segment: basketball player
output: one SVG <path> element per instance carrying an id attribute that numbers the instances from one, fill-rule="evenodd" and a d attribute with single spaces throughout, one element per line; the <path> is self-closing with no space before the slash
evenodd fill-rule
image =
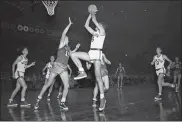
<path id="1" fill-rule="evenodd" d="M 122 89 L 123 83 L 123 79 L 126 73 L 124 68 L 120 62 L 119 65 L 119 66 L 116 71 L 115 76 L 116 78 L 117 76 L 118 86 L 118 91 L 121 87 Z"/>
<path id="2" fill-rule="evenodd" d="M 67 66 L 70 53 L 70 49 L 68 45 L 69 41 L 68 37 L 66 35 L 70 27 L 73 23 L 72 24 L 70 17 L 69 19 L 69 23 L 62 33 L 62 37 L 61 37 L 59 46 L 57 54 L 57 58 L 50 72 L 50 75 L 48 79 L 47 84 L 44 85 L 36 101 L 36 103 L 34 107 L 34 109 L 38 109 L 39 107 L 39 102 L 42 98 L 43 95 L 50 86 L 53 83 L 56 76 L 59 75 L 61 78 L 64 86 L 63 93 L 61 101 L 60 107 L 65 110 L 68 110 L 68 108 L 65 104 L 67 95 L 68 94 L 69 84 L 69 75 L 67 70 Z"/>
<path id="3" fill-rule="evenodd" d="M 54 56 L 51 56 L 50 58 L 50 62 L 46 64 L 47 65 L 43 68 L 42 73 L 43 71 L 43 75 L 45 75 L 45 71 L 47 68 L 47 72 L 45 77 L 45 81 L 44 86 L 46 84 L 50 75 L 50 71 L 53 65 L 55 60 Z M 49 92 L 47 96 L 47 100 L 50 101 L 50 95 L 52 91 L 54 85 L 55 79 L 54 80 L 49 89 Z"/>
<path id="4" fill-rule="evenodd" d="M 181 62 L 180 62 L 178 57 L 175 57 L 175 63 L 174 61 L 172 66 L 173 72 L 173 76 L 174 82 L 172 83 L 176 84 L 176 92 L 178 92 L 180 87 L 181 77 Z M 177 81 L 178 79 L 178 83 Z"/>
<path id="5" fill-rule="evenodd" d="M 167 56 L 162 54 L 162 49 L 159 47 L 157 47 L 156 52 L 158 54 L 153 57 L 153 62 L 152 60 L 151 65 L 154 65 L 155 64 L 156 73 L 158 77 L 158 81 L 157 79 L 159 91 L 158 95 L 153 99 L 157 100 L 161 100 L 162 98 L 162 87 L 164 86 L 168 86 L 173 88 L 176 86 L 174 85 L 169 83 L 165 83 L 164 81 L 164 77 L 166 73 L 166 70 L 164 66 L 165 61 L 166 59 L 169 63 L 169 66 L 166 68 L 170 69 L 172 64 L 172 62 Z"/>
<path id="6" fill-rule="evenodd" d="M 101 68 L 101 75 L 104 85 L 104 90 L 105 92 L 109 90 L 109 82 L 108 71 L 106 65 L 107 64 L 109 64 L 110 66 L 111 63 L 106 57 L 104 53 L 102 53 Z M 91 106 L 96 107 L 97 98 L 98 92 L 98 85 L 96 82 L 95 87 L 93 93 L 93 105 Z M 87 69 L 90 69 L 91 65 L 89 62 L 86 62 Z"/>
<path id="7" fill-rule="evenodd" d="M 27 54 L 28 56 L 28 50 L 29 49 L 25 48 L 22 51 L 22 55 L 18 56 L 14 63 L 13 62 L 12 68 L 12 72 L 13 78 L 17 80 L 16 87 L 13 92 L 9 100 L 9 102 L 7 106 L 9 107 L 13 106 L 17 106 L 19 104 L 14 103 L 14 101 L 13 100 L 16 95 L 22 86 L 21 97 L 21 102 L 20 107 L 26 107 L 32 105 L 30 104 L 25 101 L 25 97 L 27 86 L 25 81 L 24 78 L 25 71 L 26 69 L 31 67 L 35 65 L 35 62 L 30 63 L 32 64 L 27 65 L 28 63 Z M 16 71 L 15 70 L 15 66 L 17 66 Z"/>
<path id="8" fill-rule="evenodd" d="M 57 98 L 58 100 L 62 94 L 62 86 L 60 86 Z M 79 49 L 80 45 L 79 43 L 78 43 L 75 48 L 75 49 L 71 51 L 71 53 L 75 52 Z M 70 66 L 68 64 L 67 66 L 70 73 L 69 78 L 71 78 L 72 72 L 72 70 Z"/>
<path id="9" fill-rule="evenodd" d="M 84 52 L 76 52 L 71 54 L 71 57 L 73 61 L 77 67 L 79 71 L 79 75 L 73 79 L 77 80 L 80 79 L 87 77 L 87 75 L 84 70 L 81 63 L 80 59 L 82 60 L 89 61 L 93 63 L 94 63 L 95 74 L 96 80 L 97 81 L 100 93 L 100 105 L 99 109 L 100 111 L 104 110 L 106 101 L 104 95 L 104 91 L 103 82 L 101 76 L 101 68 L 102 50 L 106 34 L 105 31 L 105 25 L 101 23 L 99 23 L 97 22 L 95 14 L 97 13 L 93 13 L 88 16 L 88 17 L 85 24 L 85 27 L 89 33 L 93 36 L 91 41 L 90 50 L 88 53 Z M 95 24 L 96 28 L 94 31 L 89 25 L 91 18 L 94 24 Z"/>

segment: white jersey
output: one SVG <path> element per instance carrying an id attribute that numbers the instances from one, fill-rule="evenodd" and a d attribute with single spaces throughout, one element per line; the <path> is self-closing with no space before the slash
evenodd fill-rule
<path id="1" fill-rule="evenodd" d="M 28 59 L 26 58 L 22 55 L 21 54 L 22 60 L 21 61 L 17 63 L 17 69 L 16 70 L 21 72 L 25 72 L 26 67 L 28 62 Z"/>
<path id="2" fill-rule="evenodd" d="M 165 58 L 164 60 L 162 53 L 161 56 L 158 57 L 157 54 L 154 58 L 155 62 L 155 69 L 159 69 L 164 68 Z"/>
<path id="3" fill-rule="evenodd" d="M 105 39 L 105 35 L 101 35 L 98 30 L 96 33 L 98 36 L 92 36 L 92 38 L 90 48 L 102 49 L 103 47 L 104 41 Z"/>
<path id="4" fill-rule="evenodd" d="M 47 66 L 47 74 L 45 75 L 50 75 L 50 71 L 53 65 L 52 65 L 50 61 Z"/>

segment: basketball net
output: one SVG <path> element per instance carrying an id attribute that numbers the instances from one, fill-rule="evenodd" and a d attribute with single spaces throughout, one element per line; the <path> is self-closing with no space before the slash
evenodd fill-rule
<path id="1" fill-rule="evenodd" d="M 42 2 L 46 8 L 48 13 L 50 16 L 54 15 L 54 10 L 58 2 L 58 0 L 54 1 L 42 1 Z"/>

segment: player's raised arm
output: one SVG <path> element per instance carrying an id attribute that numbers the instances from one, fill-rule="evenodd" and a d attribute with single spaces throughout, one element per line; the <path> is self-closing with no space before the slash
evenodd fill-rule
<path id="1" fill-rule="evenodd" d="M 90 34 L 95 35 L 95 31 L 89 26 L 91 18 L 91 14 L 90 14 L 87 19 L 84 27 L 85 27 Z"/>
<path id="2" fill-rule="evenodd" d="M 15 67 L 17 64 L 19 62 L 23 59 L 22 56 L 19 56 L 12 65 L 12 74 L 14 78 L 15 71 Z"/>
<path id="3" fill-rule="evenodd" d="M 63 45 L 65 44 L 63 44 L 65 39 L 67 36 L 66 35 L 71 25 L 73 24 L 69 16 L 69 23 L 62 33 L 62 36 L 61 36 L 59 48 L 63 47 L 61 46 Z"/>
<path id="4" fill-rule="evenodd" d="M 91 16 L 92 18 L 92 20 L 95 25 L 100 31 L 102 35 L 105 35 L 105 31 L 101 24 L 100 25 L 96 19 L 96 14 L 93 13 Z"/>
<path id="5" fill-rule="evenodd" d="M 169 64 L 167 68 L 170 69 L 172 65 L 172 61 L 165 55 L 163 55 L 163 58 L 169 62 Z"/>

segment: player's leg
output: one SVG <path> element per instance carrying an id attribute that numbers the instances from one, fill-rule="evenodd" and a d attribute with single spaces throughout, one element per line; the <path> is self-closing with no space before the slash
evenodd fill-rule
<path id="1" fill-rule="evenodd" d="M 48 80 L 48 78 L 46 78 L 44 84 L 45 86 L 47 84 Z"/>
<path id="2" fill-rule="evenodd" d="M 73 79 L 77 80 L 80 79 L 87 77 L 87 76 L 84 70 L 81 62 L 80 59 L 82 60 L 89 61 L 90 59 L 88 53 L 84 52 L 72 52 L 74 53 L 70 53 L 72 54 L 70 55 L 72 60 L 73 60 L 74 63 L 77 67 L 79 71 L 79 75 Z"/>
<path id="3" fill-rule="evenodd" d="M 105 90 L 104 88 L 104 90 L 106 93 L 109 89 L 109 79 L 108 75 L 106 75 L 102 77 L 102 78 L 104 85 Z"/>
<path id="4" fill-rule="evenodd" d="M 49 92 L 47 96 L 47 100 L 50 101 L 50 96 L 52 92 L 54 86 L 55 80 L 54 78 L 53 82 L 49 88 Z"/>
<path id="5" fill-rule="evenodd" d="M 99 109 L 100 111 L 104 110 L 106 101 L 105 99 L 104 92 L 104 87 L 103 82 L 101 76 L 101 64 L 100 60 L 98 60 L 94 61 L 94 63 L 95 75 L 98 86 L 100 93 L 100 105 Z"/>
<path id="6" fill-rule="evenodd" d="M 59 99 L 62 94 L 62 88 L 63 90 L 62 86 L 62 84 L 59 88 L 57 99 Z"/>
<path id="7" fill-rule="evenodd" d="M 118 75 L 117 78 L 117 90 L 119 90 L 120 86 L 119 88 L 120 84 L 120 78 L 121 80 L 120 75 Z"/>
<path id="8" fill-rule="evenodd" d="M 50 86 L 54 81 L 54 80 L 57 75 L 57 73 L 51 72 L 49 77 L 48 80 L 47 84 L 45 84 L 41 90 L 40 95 L 39 93 L 38 97 L 36 101 L 36 105 L 35 103 L 34 109 L 38 109 L 39 107 L 39 102 L 42 98 L 43 95 Z"/>
<path id="9" fill-rule="evenodd" d="M 170 83 L 165 82 L 167 83 L 164 82 L 164 77 L 166 73 L 165 67 L 164 69 L 163 67 L 160 71 L 160 74 L 164 75 L 163 76 L 163 78 L 161 80 L 162 86 L 166 86 L 174 88 L 176 86 Z M 169 70 L 168 69 L 168 71 L 169 71 Z"/>
<path id="10" fill-rule="evenodd" d="M 162 86 L 166 86 L 174 88 L 175 86 L 175 85 L 170 83 L 164 82 L 164 77 L 162 80 Z"/>
<path id="11" fill-rule="evenodd" d="M 67 95 L 68 94 L 69 84 L 69 75 L 67 70 L 65 71 L 64 72 L 60 74 L 60 76 L 62 80 L 64 88 L 63 87 L 63 92 L 61 102 L 60 107 L 65 110 L 68 110 L 68 108 L 65 104 Z"/>
<path id="12" fill-rule="evenodd" d="M 21 86 L 17 80 L 16 86 L 16 87 L 12 93 L 10 98 L 9 101 L 8 105 L 6 106 L 10 107 L 13 106 L 17 106 L 18 104 L 16 102 L 15 104 L 13 100 L 14 98 L 18 92 L 20 90 Z M 16 79 L 18 80 L 20 79 Z"/>
<path id="13" fill-rule="evenodd" d="M 95 85 L 93 92 L 93 102 L 92 106 L 95 107 L 96 107 L 97 98 L 98 92 L 98 84 L 96 82 Z"/>
<path id="14" fill-rule="evenodd" d="M 107 92 L 109 88 L 109 81 L 108 72 L 106 68 L 107 67 L 102 67 L 101 65 L 101 73 L 102 79 L 104 86 L 104 92 Z"/>
<path id="15" fill-rule="evenodd" d="M 176 84 L 177 82 L 177 75 L 175 71 L 174 70 L 173 79 L 173 83 Z"/>
<path id="16" fill-rule="evenodd" d="M 20 107 L 24 107 L 32 105 L 30 104 L 25 101 L 25 97 L 27 88 L 27 85 L 23 77 L 20 77 L 18 81 L 21 86 L 22 86 L 21 97 L 21 103 Z"/>
<path id="17" fill-rule="evenodd" d="M 120 78 L 120 83 L 121 81 L 120 88 L 122 88 L 123 84 L 123 77 L 124 79 L 123 73 Z"/>
<path id="18" fill-rule="evenodd" d="M 178 92 L 180 88 L 181 77 L 181 73 L 179 73 L 177 77 L 178 77 L 177 90 Z"/>
<path id="19" fill-rule="evenodd" d="M 153 99 L 157 100 L 161 100 L 162 98 L 162 82 L 164 78 L 164 74 L 163 73 L 159 73 L 161 74 L 158 74 L 158 80 L 157 78 L 158 88 L 158 95 Z"/>

